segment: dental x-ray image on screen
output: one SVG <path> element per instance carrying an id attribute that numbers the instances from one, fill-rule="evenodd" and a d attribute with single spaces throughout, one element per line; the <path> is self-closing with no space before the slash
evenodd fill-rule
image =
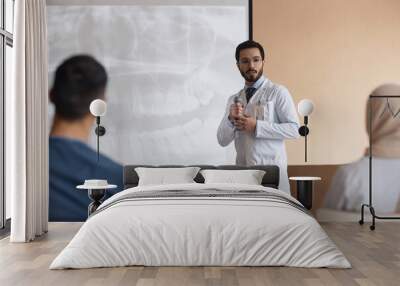
<path id="1" fill-rule="evenodd" d="M 219 146 L 215 135 L 227 98 L 243 86 L 234 59 L 235 46 L 242 41 L 248 39 L 248 1 L 206 1 L 152 1 L 150 5 L 143 1 L 110 1 L 106 6 L 102 0 L 100 5 L 95 3 L 100 1 L 85 2 L 67 1 L 50 1 L 47 11 L 48 17 L 49 64 L 49 82 L 52 82 L 55 69 L 64 59 L 75 54 L 90 54 L 105 66 L 109 76 L 109 83 L 106 91 L 107 115 L 102 118 L 102 123 L 107 129 L 107 134 L 101 138 L 101 152 L 123 164 L 234 164 L 234 147 L 224 148 Z M 95 148 L 96 140 L 93 132 L 89 143 Z"/>

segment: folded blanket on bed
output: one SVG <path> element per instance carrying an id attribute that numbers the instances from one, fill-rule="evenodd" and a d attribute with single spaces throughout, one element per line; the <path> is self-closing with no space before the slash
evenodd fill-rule
<path id="1" fill-rule="evenodd" d="M 167 199 L 184 200 L 196 198 L 197 200 L 201 199 L 208 200 L 211 198 L 216 199 L 223 199 L 230 198 L 228 199 L 249 200 L 254 199 L 259 201 L 262 200 L 284 204 L 289 205 L 307 214 L 310 214 L 308 210 L 299 202 L 293 199 L 283 196 L 275 191 L 259 190 L 249 189 L 237 190 L 231 191 L 219 188 L 204 188 L 200 190 L 171 190 L 157 191 L 135 192 L 131 192 L 118 197 L 117 199 L 110 201 L 102 205 L 97 211 L 92 214 L 92 216 L 109 208 L 122 202 L 158 199 Z"/>

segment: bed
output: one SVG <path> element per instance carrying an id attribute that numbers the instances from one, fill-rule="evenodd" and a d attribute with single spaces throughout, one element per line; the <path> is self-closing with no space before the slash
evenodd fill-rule
<path id="1" fill-rule="evenodd" d="M 205 183 L 200 173 L 195 178 L 195 183 L 142 186 L 138 186 L 139 179 L 134 166 L 124 166 L 124 190 L 105 201 L 98 209 L 84 224 L 72 240 L 50 265 L 50 269 L 109 267 L 136 265 L 153 266 L 277 266 L 351 268 L 350 264 L 343 254 L 330 239 L 315 219 L 296 199 L 277 189 L 279 182 L 279 170 L 277 166 L 257 166 L 251 167 L 225 166 L 198 166 L 202 169 L 258 169 L 267 171 L 262 178 L 262 185 L 250 185 L 231 183 Z"/>

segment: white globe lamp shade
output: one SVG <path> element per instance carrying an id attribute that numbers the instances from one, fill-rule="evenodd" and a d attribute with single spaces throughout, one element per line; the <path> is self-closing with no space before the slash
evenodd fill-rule
<path id="1" fill-rule="evenodd" d="M 308 116 L 313 112 L 314 106 L 314 105 L 312 101 L 307 99 L 302 99 L 298 104 L 298 113 L 302 116 Z"/>
<path id="2" fill-rule="evenodd" d="M 95 99 L 97 100 L 93 100 L 90 105 L 90 110 L 91 114 L 97 117 L 101 116 L 100 117 L 105 115 L 107 110 L 107 105 L 104 100 L 99 99 Z"/>

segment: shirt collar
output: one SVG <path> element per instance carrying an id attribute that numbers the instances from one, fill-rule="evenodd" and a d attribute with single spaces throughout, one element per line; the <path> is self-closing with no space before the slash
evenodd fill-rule
<path id="1" fill-rule="evenodd" d="M 244 89 L 245 88 L 246 89 L 250 87 L 256 88 L 257 89 L 264 83 L 265 79 L 266 79 L 264 75 L 262 75 L 258 80 L 251 85 L 245 85 Z"/>

